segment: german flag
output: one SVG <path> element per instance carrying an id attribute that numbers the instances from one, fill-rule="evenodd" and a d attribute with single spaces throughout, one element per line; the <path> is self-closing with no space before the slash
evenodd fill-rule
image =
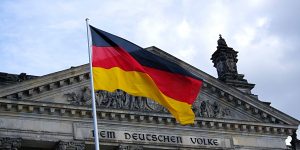
<path id="1" fill-rule="evenodd" d="M 191 108 L 191 107 L 199 92 L 202 84 L 202 80 L 189 72 L 177 64 L 150 52 L 124 39 L 101 30 L 94 27 L 90 26 L 92 41 L 92 66 L 94 85 L 94 90 L 104 90 L 112 92 L 118 89 L 122 90 L 132 95 L 147 97 L 157 102 L 168 109 L 170 113 L 174 116 L 179 123 L 183 125 L 194 123 L 195 116 Z"/>

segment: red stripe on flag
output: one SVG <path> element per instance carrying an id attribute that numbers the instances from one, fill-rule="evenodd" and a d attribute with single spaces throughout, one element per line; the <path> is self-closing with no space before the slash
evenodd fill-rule
<path id="1" fill-rule="evenodd" d="M 154 68 L 146 67 L 141 65 L 127 52 L 121 48 L 117 47 L 99 47 L 93 46 L 93 67 L 99 67 L 109 69 L 114 67 L 118 67 L 125 71 L 137 71 L 147 73 L 153 80 L 162 93 L 171 98 L 175 99 L 179 101 L 189 103 L 187 104 L 192 104 L 196 98 L 200 89 L 202 82 L 193 78 L 161 70 Z"/>
<path id="2" fill-rule="evenodd" d="M 189 104 L 192 104 L 196 98 L 202 84 L 202 81 L 197 80 L 190 77 L 188 77 L 181 75 L 168 72 L 160 70 L 154 68 L 144 67 L 147 73 L 153 80 L 161 91 L 161 92 L 170 97 L 179 101 L 185 102 Z"/>
<path id="3" fill-rule="evenodd" d="M 140 64 L 127 52 L 121 48 L 119 47 L 99 47 L 93 46 L 92 49 L 93 50 L 92 55 L 92 66 L 95 67 L 99 67 L 107 69 L 109 69 L 113 67 L 118 67 L 126 71 L 139 71 L 144 72 L 144 70 Z"/>

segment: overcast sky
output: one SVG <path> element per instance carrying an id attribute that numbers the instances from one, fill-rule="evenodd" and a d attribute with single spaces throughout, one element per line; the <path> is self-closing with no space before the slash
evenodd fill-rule
<path id="1" fill-rule="evenodd" d="M 70 0 L 42 0 L 0 0 L 0 72 L 5 72 L 17 74 L 23 72 L 34 75 L 43 75 L 70 68 L 72 66 L 76 66 L 88 63 L 88 57 L 86 31 L 85 18 L 90 18 L 90 23 L 96 27 L 124 38 L 143 47 L 155 46 L 185 61 L 217 78 L 217 73 L 210 59 L 212 54 L 216 50 L 218 35 L 222 34 L 228 45 L 238 51 L 238 72 L 245 75 L 246 80 L 256 85 L 252 92 L 258 95 L 260 100 L 272 102 L 272 106 L 300 120 L 299 94 L 300 90 L 300 40 L 300 1 L 294 0 L 206 0 L 116 0 L 104 1 L 96 0 L 92 1 Z"/>

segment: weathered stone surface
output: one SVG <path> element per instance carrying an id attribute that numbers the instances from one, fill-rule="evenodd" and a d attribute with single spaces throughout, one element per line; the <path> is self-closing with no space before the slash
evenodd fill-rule
<path id="1" fill-rule="evenodd" d="M 244 147 L 252 147 L 258 149 L 285 149 L 287 148 L 285 144 L 285 139 L 275 138 L 277 137 L 272 137 L 264 136 L 266 137 L 248 136 L 234 136 L 233 139 L 233 144 L 237 147 L 243 146 Z"/>

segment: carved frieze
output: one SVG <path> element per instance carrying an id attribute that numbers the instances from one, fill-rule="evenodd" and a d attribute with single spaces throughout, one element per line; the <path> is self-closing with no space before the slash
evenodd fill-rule
<path id="1" fill-rule="evenodd" d="M 151 112 L 168 113 L 167 109 L 162 106 L 156 102 L 148 98 L 136 96 L 129 95 L 129 94 L 121 90 L 116 90 L 115 92 L 101 91 L 95 91 L 95 96 L 97 107 L 104 108 L 121 109 L 138 111 Z M 196 101 L 193 106 L 194 111 L 196 116 L 201 117 L 219 118 L 223 118 L 230 115 L 230 110 L 227 108 L 221 105 L 216 101 L 211 101 L 205 97 L 198 97 Z M 70 104 L 74 105 L 78 105 L 87 106 L 91 105 L 91 96 L 89 87 L 84 87 L 76 92 L 66 93 L 65 95 Z"/>
<path id="2" fill-rule="evenodd" d="M 154 101 L 144 97 L 134 96 L 130 95 L 123 91 L 119 90 L 118 90 L 114 92 L 102 91 L 96 91 L 95 94 L 96 103 L 98 107 L 106 108 L 123 109 L 130 110 L 145 111 L 166 112 L 168 111 L 163 107 Z M 89 87 L 85 87 L 80 90 L 76 92 L 65 93 L 66 98 L 67 96 L 67 101 L 68 101 L 73 105 L 77 105 L 86 106 L 91 105 L 91 96 Z"/>
<path id="3" fill-rule="evenodd" d="M 118 90 L 114 92 L 101 91 L 97 91 L 95 96 L 97 105 L 99 107 L 109 108 L 122 109 L 130 110 L 145 111 L 165 112 L 167 112 L 162 106 L 152 100 L 148 98 L 138 96 L 134 96 L 130 95 L 123 91 L 119 90 Z"/>
<path id="4" fill-rule="evenodd" d="M 95 95 L 97 106 L 100 107 L 108 108 L 123 109 L 129 110 L 146 111 L 163 112 L 167 112 L 167 110 L 163 107 L 154 101 L 148 98 L 137 96 L 132 96 L 125 92 L 120 90 L 116 90 L 115 92 L 99 91 L 96 92 L 96 97 Z"/>

